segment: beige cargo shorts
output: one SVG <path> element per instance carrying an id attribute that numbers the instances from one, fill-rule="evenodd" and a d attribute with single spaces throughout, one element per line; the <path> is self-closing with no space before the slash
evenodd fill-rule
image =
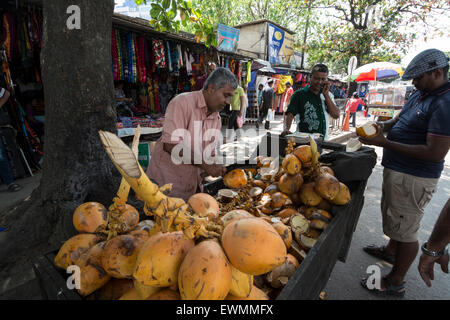
<path id="1" fill-rule="evenodd" d="M 430 201 L 433 195 L 436 191 L 438 179 L 422 178 L 403 173 L 386 168 L 384 168 L 383 175 L 383 179 L 381 205 L 383 229 L 384 234 L 393 240 L 401 242 L 414 242 L 418 240 L 418 231 L 420 227 L 420 223 L 424 213 L 423 210 Z"/>

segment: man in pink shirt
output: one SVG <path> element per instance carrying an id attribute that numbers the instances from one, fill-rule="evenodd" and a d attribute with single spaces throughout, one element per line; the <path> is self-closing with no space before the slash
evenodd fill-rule
<path id="1" fill-rule="evenodd" d="M 221 132 L 221 119 L 219 112 L 229 103 L 237 86 L 236 76 L 227 68 L 218 68 L 208 77 L 203 90 L 180 94 L 170 101 L 166 111 L 162 137 L 156 142 L 147 172 L 148 176 L 160 186 L 172 183 L 172 190 L 169 196 L 181 198 L 187 201 L 191 195 L 202 191 L 202 172 L 214 177 L 223 175 L 226 171 L 224 165 L 214 164 L 215 151 Z"/>
<path id="2" fill-rule="evenodd" d="M 356 115 L 357 109 L 360 104 L 364 106 L 365 105 L 364 101 L 360 98 L 359 97 L 357 92 L 354 92 L 352 97 L 347 103 L 345 111 L 348 112 L 350 112 L 350 117 L 353 117 L 352 122 L 353 127 L 356 127 Z"/>

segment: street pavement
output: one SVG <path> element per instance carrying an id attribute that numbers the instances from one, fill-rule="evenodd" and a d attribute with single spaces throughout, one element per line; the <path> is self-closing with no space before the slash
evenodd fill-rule
<path id="1" fill-rule="evenodd" d="M 328 295 L 329 300 L 375 300 L 398 299 L 390 297 L 379 297 L 363 289 L 359 283 L 360 279 L 365 276 L 367 267 L 374 265 L 379 265 L 382 274 L 389 273 L 390 265 L 371 256 L 362 251 L 363 246 L 374 243 L 383 244 L 387 242 L 386 238 L 382 233 L 380 208 L 382 173 L 383 168 L 380 163 L 382 154 L 382 148 L 375 148 L 378 156 L 378 161 L 367 184 L 364 206 L 352 240 L 351 246 L 345 263 L 337 262 L 324 290 Z M 450 276 L 443 273 L 435 267 L 435 278 L 431 288 L 426 287 L 417 270 L 419 254 L 416 259 L 406 277 L 406 296 L 402 299 L 417 300 L 450 300 Z M 41 299 L 37 281 L 30 266 L 23 266 L 17 268 L 17 273 L 10 275 L 0 275 L 0 300 L 13 299 Z M 446 165 L 438 185 L 438 190 L 425 210 L 424 217 L 419 235 L 421 244 L 428 239 L 440 211 L 450 195 L 450 153 L 446 159 Z M 266 135 L 267 131 L 263 129 L 253 135 L 245 135 L 234 141 L 223 144 L 221 150 L 229 162 L 236 158 L 236 152 L 240 152 L 239 157 L 243 154 L 248 158 L 262 137 Z M 7 192 L 4 185 L 0 185 L 0 211 L 26 199 L 39 184 L 41 175 L 39 172 L 33 177 L 18 180 L 18 183 L 24 186 L 22 190 L 14 194 Z M 354 134 L 354 128 L 350 127 L 350 132 L 343 132 L 337 128 L 330 131 L 330 140 L 345 144 L 345 139 Z M 271 123 L 270 133 L 277 135 L 283 131 L 282 117 L 278 114 Z M 372 118 L 363 118 L 362 113 L 358 111 L 357 126 Z M 255 128 L 255 123 L 244 124 L 244 129 Z M 1 215 L 0 216 L 0 231 L 2 226 Z M 225 134 L 225 127 L 221 130 Z"/>

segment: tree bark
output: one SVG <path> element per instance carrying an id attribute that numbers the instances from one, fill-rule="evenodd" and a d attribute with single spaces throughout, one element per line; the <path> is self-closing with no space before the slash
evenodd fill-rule
<path id="1" fill-rule="evenodd" d="M 113 91 L 113 78 L 111 64 L 111 45 L 112 17 L 114 2 L 110 0 L 44 0 L 43 5 L 43 39 L 41 57 L 41 65 L 46 107 L 46 118 L 44 159 L 41 184 L 32 194 L 30 199 L 7 213 L 5 219 L 6 231 L 0 239 L 0 268 L 26 254 L 28 258 L 47 250 L 59 248 L 60 244 L 76 233 L 72 223 L 72 215 L 77 206 L 88 201 L 97 201 L 108 207 L 120 182 L 120 177 L 103 149 L 98 134 L 98 130 L 116 132 L 116 118 Z M 66 23 L 73 13 L 67 13 L 67 8 L 72 5 L 77 5 L 80 9 L 80 29 L 69 30 Z"/>

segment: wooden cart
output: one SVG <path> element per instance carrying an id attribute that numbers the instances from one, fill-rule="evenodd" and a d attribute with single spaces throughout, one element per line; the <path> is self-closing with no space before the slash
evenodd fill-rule
<path id="1" fill-rule="evenodd" d="M 296 272 L 276 298 L 279 300 L 317 300 L 320 293 L 326 285 L 337 260 L 345 262 L 351 242 L 364 202 L 364 193 L 368 179 L 359 181 L 345 182 L 351 193 L 351 201 L 345 206 L 334 206 L 332 210 L 334 217 L 300 265 Z M 64 271 L 54 266 L 53 261 L 57 251 L 54 251 L 38 259 L 34 264 L 35 272 L 40 282 L 43 297 L 52 300 L 78 300 L 83 298 L 76 291 L 67 289 L 66 280 L 68 276 Z M 260 151 L 265 155 L 270 155 L 272 147 L 271 139 L 278 140 L 279 152 L 283 157 L 287 139 L 268 134 L 263 143 L 258 146 L 256 155 Z M 204 192 L 214 195 L 221 189 L 225 187 L 221 178 L 204 186 Z M 346 147 L 340 144 L 322 142 L 317 146 L 324 152 L 329 151 L 343 151 Z M 251 168 L 257 166 L 248 160 L 243 164 L 233 164 L 227 169 L 242 168 Z M 265 143 L 268 139 L 269 143 Z"/>

